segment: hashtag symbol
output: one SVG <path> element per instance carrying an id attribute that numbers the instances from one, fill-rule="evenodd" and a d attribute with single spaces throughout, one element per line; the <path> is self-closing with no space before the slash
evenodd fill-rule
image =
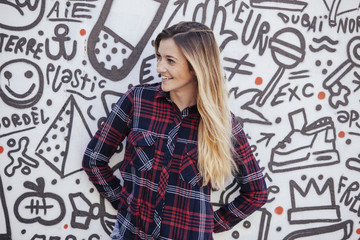
<path id="1" fill-rule="evenodd" d="M 230 77 L 229 75 L 228 81 L 232 81 L 230 80 L 236 75 L 234 74 L 251 75 L 252 73 L 252 72 L 247 70 L 239 69 L 243 66 L 253 67 L 256 65 L 252 63 L 247 61 L 246 60 L 249 55 L 250 54 L 245 54 L 242 58 L 238 60 L 236 59 L 225 57 L 224 56 L 224 60 L 228 62 L 234 63 L 237 64 L 233 67 L 225 67 L 224 69 L 227 71 L 231 72 Z"/>
<path id="2" fill-rule="evenodd" d="M 44 215 L 46 215 L 47 211 L 47 209 L 49 209 L 53 208 L 53 205 L 46 205 L 46 201 L 43 197 L 42 202 L 42 204 L 41 205 L 39 200 L 34 201 L 32 198 L 29 206 L 25 206 L 26 209 L 30 209 L 30 212 L 33 214 L 35 210 L 35 214 L 38 215 L 40 210 L 42 210 L 44 211 Z"/>

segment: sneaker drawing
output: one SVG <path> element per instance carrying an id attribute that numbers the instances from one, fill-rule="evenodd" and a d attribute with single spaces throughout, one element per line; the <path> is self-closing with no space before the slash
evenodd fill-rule
<path id="1" fill-rule="evenodd" d="M 307 123 L 304 109 L 299 109 L 299 110 L 289 113 L 289 117 L 292 128 L 289 134 L 272 149 L 271 158 L 269 165 L 269 169 L 273 172 L 284 172 L 318 166 L 326 166 L 339 163 L 339 154 L 335 146 L 335 131 L 333 122 L 330 117 L 324 117 L 306 126 Z"/>
<path id="2" fill-rule="evenodd" d="M 158 0 L 144 0 L 120 1 L 106 0 L 100 15 L 89 36 L 88 43 L 88 55 L 90 62 L 96 71 L 103 76 L 113 81 L 118 81 L 124 79 L 129 73 L 137 62 L 142 52 L 161 20 L 166 8 L 168 1 Z"/>

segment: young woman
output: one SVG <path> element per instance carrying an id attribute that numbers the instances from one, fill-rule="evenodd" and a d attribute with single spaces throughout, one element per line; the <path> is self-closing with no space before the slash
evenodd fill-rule
<path id="1" fill-rule="evenodd" d="M 128 240 L 141 239 L 200 239 L 212 239 L 213 232 L 225 231 L 230 229 L 261 206 L 267 201 L 267 190 L 263 176 L 254 157 L 242 128 L 228 108 L 226 86 L 222 71 L 218 47 L 211 29 L 202 24 L 194 22 L 182 22 L 160 32 L 155 41 L 155 50 L 158 61 L 157 70 L 162 79 L 161 83 L 136 86 L 127 91 L 119 100 L 107 118 L 88 145 L 83 161 L 83 167 L 89 178 L 103 196 L 107 198 L 118 211 L 117 220 L 111 238 Z M 225 184 L 233 175 L 241 186 L 239 197 L 214 212 L 210 200 L 211 189 L 223 189 Z M 119 168 L 125 183 L 121 186 L 108 164 L 110 158 L 126 136 L 125 156 Z"/>

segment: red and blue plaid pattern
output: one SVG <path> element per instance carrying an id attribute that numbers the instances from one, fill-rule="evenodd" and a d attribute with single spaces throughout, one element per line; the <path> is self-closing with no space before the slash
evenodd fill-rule
<path id="1" fill-rule="evenodd" d="M 212 232 L 227 231 L 264 204 L 267 200 L 267 190 L 263 176 L 255 159 L 245 135 L 240 125 L 233 115 L 233 132 L 236 143 L 235 148 L 240 157 L 235 159 L 239 169 L 239 176 L 236 176 L 241 186 L 239 196 L 233 201 L 214 212 L 210 200 L 211 184 L 202 187 L 202 180 L 197 167 L 197 134 L 200 116 L 195 105 L 180 112 L 176 105 L 171 101 L 169 94 L 161 90 L 160 84 L 152 84 L 133 87 L 120 98 L 105 121 L 90 142 L 85 152 L 83 160 L 83 168 L 88 175 L 90 180 L 102 195 L 107 198 L 118 211 L 118 233 L 121 238 L 129 240 L 140 239 L 186 239 L 197 240 L 212 239 Z M 123 188 L 119 180 L 115 177 L 108 163 L 118 146 L 126 138 L 125 160 L 121 162 L 120 170 L 124 181 Z"/>

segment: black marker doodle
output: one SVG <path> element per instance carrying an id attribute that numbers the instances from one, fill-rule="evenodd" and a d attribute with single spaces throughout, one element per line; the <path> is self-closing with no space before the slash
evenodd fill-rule
<path id="1" fill-rule="evenodd" d="M 115 106 L 115 104 L 118 100 L 123 94 L 115 91 L 108 90 L 103 92 L 102 91 L 101 98 L 102 102 L 106 115 L 108 115 L 109 114 L 111 109 Z"/>
<path id="2" fill-rule="evenodd" d="M 249 107 L 245 104 L 239 108 L 246 111 L 241 112 L 237 118 L 243 124 L 247 122 L 252 123 L 270 125 L 272 124 L 260 111 L 253 108 Z M 253 99 L 256 98 L 260 93 L 261 95 L 261 90 L 257 89 L 247 89 L 240 92 L 238 92 L 239 88 L 240 87 L 234 87 L 229 90 L 229 94 L 234 93 L 235 100 L 236 98 L 238 102 L 249 102 L 248 98 L 249 99 Z"/>
<path id="3" fill-rule="evenodd" d="M 243 23 L 244 21 L 241 17 L 242 13 L 245 12 L 245 9 L 249 9 L 250 7 L 249 5 L 242 1 L 241 2 L 237 12 L 235 19 L 236 22 Z"/>
<path id="4" fill-rule="evenodd" d="M 214 32 L 219 33 L 218 39 L 219 43 L 219 48 L 221 52 L 231 40 L 232 41 L 239 39 L 238 38 L 237 34 L 233 31 L 225 27 L 227 19 L 227 13 L 225 8 L 219 4 L 219 0 L 215 0 L 215 2 L 213 10 L 211 15 L 209 16 L 212 16 L 210 25 L 209 26 Z M 206 3 L 201 3 L 196 6 L 194 10 L 193 16 L 193 20 L 196 21 L 200 15 L 201 19 L 202 24 L 203 23 L 207 22 L 207 16 L 210 14 L 206 14 L 213 9 L 209 9 L 208 5 L 210 1 L 208 0 L 204 2 Z M 202 10 L 202 12 L 201 13 L 198 11 Z M 221 20 L 219 20 L 219 17 L 221 17 Z"/>
<path id="5" fill-rule="evenodd" d="M 250 219 L 246 219 L 241 222 L 237 228 L 237 230 L 233 229 L 228 231 L 232 231 L 231 237 L 233 237 L 231 239 L 243 239 L 246 235 L 246 239 L 250 239 L 265 240 L 269 239 L 269 233 L 271 222 L 272 216 L 270 212 L 263 208 L 262 208 L 253 213 L 253 214 Z M 223 238 L 218 237 L 213 239 L 229 239 L 231 238 Z"/>
<path id="6" fill-rule="evenodd" d="M 154 73 L 151 72 L 156 68 L 157 62 L 157 58 L 156 60 L 155 54 L 153 54 L 149 56 L 145 58 L 144 58 L 141 64 L 140 71 L 139 75 L 140 83 L 141 84 L 147 83 L 152 81 L 155 79 L 154 74 Z M 159 75 L 155 73 L 155 76 L 157 76 Z"/>
<path id="7" fill-rule="evenodd" d="M 290 224 L 303 224 L 319 222 L 337 222 L 341 220 L 340 215 L 340 208 L 335 202 L 335 197 L 334 182 L 332 178 L 326 180 L 322 187 L 319 186 L 314 178 L 311 178 L 307 184 L 305 188 L 300 187 L 296 181 L 290 180 L 291 209 L 288 210 L 288 217 Z M 319 180 L 322 180 L 323 176 L 319 176 Z M 303 181 L 307 178 L 303 177 Z"/>
<path id="8" fill-rule="evenodd" d="M 183 8 L 183 12 L 182 10 L 183 15 L 181 16 L 185 16 L 187 9 L 189 1 L 190 0 L 178 0 L 174 2 L 174 5 L 178 5 L 169 18 L 164 28 L 167 28 L 173 24 L 172 22 L 175 17 L 180 10 L 182 8 Z"/>
<path id="9" fill-rule="evenodd" d="M 82 158 L 82 152 L 78 150 L 80 146 L 86 147 L 80 142 L 84 142 L 84 134 L 88 136 L 90 140 L 92 135 L 80 109 L 73 96 L 70 96 L 42 138 L 36 149 L 36 155 L 45 161 L 45 163 L 49 166 L 58 174 L 63 178 L 82 170 L 81 163 L 82 162 L 77 160 Z M 74 121 L 74 118 L 83 120 L 81 121 Z"/>
<path id="10" fill-rule="evenodd" d="M 1 177 L 0 175 L 0 224 L 0 239 L 3 240 L 11 239 L 11 230 L 8 211 L 2 182 Z"/>
<path id="11" fill-rule="evenodd" d="M 354 77 L 355 75 L 356 79 L 352 81 L 353 83 L 357 85 L 355 89 L 354 88 L 353 92 L 357 92 L 360 88 L 360 77 L 359 73 L 355 71 L 354 73 Z"/>
<path id="12" fill-rule="evenodd" d="M 77 48 L 77 42 L 75 39 L 72 43 L 72 49 L 70 54 L 67 53 L 66 48 L 66 42 L 71 41 L 71 39 L 69 36 L 69 28 L 67 25 L 63 24 L 59 24 L 55 27 L 54 31 L 55 37 L 52 37 L 52 40 L 58 44 L 58 53 L 54 55 L 50 52 L 50 45 L 48 37 L 45 42 L 46 53 L 47 57 L 51 59 L 52 60 L 57 60 L 61 58 L 62 57 L 67 60 L 71 60 L 75 57 Z"/>
<path id="13" fill-rule="evenodd" d="M 279 67 L 277 71 L 273 76 L 263 91 L 252 91 L 254 94 L 251 100 L 246 102 L 241 108 L 248 112 L 252 113 L 252 119 L 247 119 L 241 118 L 245 121 L 257 123 L 262 124 L 271 124 L 267 119 L 261 112 L 260 108 L 264 105 L 274 90 L 284 73 L 285 69 L 291 69 L 297 66 L 301 62 L 303 61 L 305 54 L 305 40 L 302 34 L 297 30 L 293 28 L 285 28 L 275 33 L 273 37 L 270 39 L 270 43 L 271 53 L 273 58 L 275 62 Z"/>
<path id="14" fill-rule="evenodd" d="M 248 34 L 248 32 L 250 24 L 254 10 L 250 10 L 250 12 L 246 21 L 245 24 L 242 34 L 241 38 L 242 42 L 245 45 L 249 45 L 253 40 L 256 32 L 257 34 L 252 48 L 254 49 L 258 46 L 259 49 L 258 52 L 261 57 L 264 53 L 267 47 L 268 43 L 268 38 L 267 34 L 270 30 L 270 26 L 269 22 L 265 21 L 262 22 L 258 28 L 258 26 L 262 16 L 261 14 L 257 14 L 257 16 L 251 30 L 250 29 L 250 34 Z M 241 19 L 237 20 L 237 21 L 241 22 L 242 20 Z M 240 13 L 240 8 L 239 11 L 238 16 Z M 247 35 L 249 35 L 250 36 L 248 38 Z"/>
<path id="15" fill-rule="evenodd" d="M 230 72 L 229 78 L 228 76 L 228 81 L 231 81 L 233 77 L 237 74 L 248 75 L 252 75 L 252 72 L 247 70 L 241 69 L 240 68 L 241 66 L 254 67 L 255 67 L 255 64 L 247 61 L 245 60 L 248 58 L 249 54 L 245 54 L 242 58 L 238 60 L 233 58 L 225 57 L 224 56 L 223 60 L 229 62 L 237 64 L 233 67 L 224 67 L 224 71 L 225 70 Z"/>
<path id="16" fill-rule="evenodd" d="M 347 221 L 327 226 L 323 227 L 319 227 L 300 230 L 295 231 L 287 235 L 283 240 L 294 240 L 309 239 L 309 237 L 313 237 L 317 239 L 324 239 L 329 237 L 330 236 L 339 236 L 339 239 L 346 240 L 350 238 L 352 234 L 353 225 L 353 221 L 349 220 L 347 220 Z"/>
<path id="17" fill-rule="evenodd" d="M 357 180 L 347 185 L 344 182 L 348 180 L 348 178 L 344 176 L 341 176 L 339 182 L 338 193 L 341 193 L 341 189 L 345 187 L 345 191 L 342 194 L 340 199 L 340 203 L 342 203 L 347 207 L 349 207 L 349 211 L 357 214 L 357 217 L 360 217 L 360 205 L 359 207 L 360 200 L 359 195 L 360 197 L 360 184 Z"/>
<path id="18" fill-rule="evenodd" d="M 279 67 L 277 71 L 265 88 L 265 89 L 258 97 L 256 105 L 263 106 L 268 98 L 275 88 L 277 84 L 280 80 L 283 74 L 285 69 L 291 69 L 297 66 L 301 62 L 302 62 L 305 56 L 305 40 L 302 34 L 298 30 L 291 28 L 287 28 L 276 32 L 270 40 L 270 44 L 271 52 L 273 59 Z"/>
<path id="19" fill-rule="evenodd" d="M 219 200 L 213 201 L 212 204 L 214 206 L 220 207 L 225 205 L 226 204 L 227 204 L 233 200 L 235 195 L 237 195 L 240 188 L 240 184 L 239 184 L 237 179 L 233 179 L 233 181 L 222 191 L 220 195 Z"/>
<path id="20" fill-rule="evenodd" d="M 40 60 L 42 58 L 38 55 L 43 52 L 43 43 L 39 41 L 34 38 L 27 38 L 22 36 L 12 35 L 14 34 L 9 35 L 4 33 L 0 33 L 0 53 L 4 52 L 5 53 L 12 53 L 16 54 L 23 53 L 27 56 L 31 56 L 36 59 Z"/>
<path id="21" fill-rule="evenodd" d="M 338 24 L 337 17 L 341 15 L 355 11 L 359 11 L 359 1 L 351 1 L 331 0 L 323 0 L 329 13 L 328 22 L 329 20 L 329 26 L 333 27 L 337 25 Z M 339 26 L 339 28 L 342 23 L 342 19 L 340 19 Z"/>
<path id="22" fill-rule="evenodd" d="M 0 14 L 0 28 L 16 31 L 22 31 L 31 29 L 37 25 L 41 20 L 44 14 L 45 8 L 45 0 L 21 1 L 16 1 L 0 0 L 0 7 L 3 13 L 7 14 Z M 13 20 L 16 19 L 16 21 Z"/>
<path id="23" fill-rule="evenodd" d="M 359 158 L 351 158 L 347 159 L 346 163 L 346 167 L 351 170 L 358 171 L 356 172 L 360 172 L 360 153 L 358 157 Z"/>
<path id="24" fill-rule="evenodd" d="M 45 116 L 43 109 L 42 110 L 41 108 L 39 112 L 37 107 L 32 107 L 30 113 L 21 113 L 23 114 L 14 113 L 10 116 L 5 116 L 0 119 L 0 129 L 16 129 L 20 127 L 23 129 L 19 130 L 10 130 L 10 132 L 4 133 L 0 135 L 0 138 L 11 135 L 27 131 L 34 129 L 36 125 L 42 124 L 46 124 L 48 122 L 49 118 Z"/>
<path id="25" fill-rule="evenodd" d="M 346 110 L 342 110 L 337 112 L 338 115 L 337 120 L 341 123 L 348 123 L 349 128 L 350 127 L 354 126 L 353 125 L 354 122 L 356 126 L 360 128 L 360 124 L 356 121 L 359 120 L 360 116 L 359 112 L 358 112 L 354 110 L 344 111 Z"/>
<path id="26" fill-rule="evenodd" d="M 98 240 L 107 238 L 114 226 L 116 212 L 94 187 L 86 184 L 81 167 L 82 154 L 97 124 L 98 128 L 122 94 L 134 85 L 159 81 L 152 41 L 160 30 L 181 21 L 195 20 L 206 24 L 212 29 L 219 44 L 232 108 L 238 119 L 249 131 L 248 135 L 252 150 L 259 163 L 268 187 L 268 204 L 227 232 L 214 234 L 214 239 L 272 239 L 358 239 L 360 235 L 360 183 L 358 176 L 360 169 L 360 153 L 357 148 L 360 137 L 360 69 L 360 15 L 360 0 L 322 0 L 318 1 L 296 0 L 171 0 L 134 0 L 130 1 L 98 0 L 0 0 L 0 103 L 0 240 L 18 239 L 45 240 Z M 237 198 L 240 186 L 236 179 L 232 179 L 223 191 L 213 191 L 211 202 L 214 210 Z M 122 142 L 116 152 L 113 170 L 123 183 L 118 167 L 121 163 L 124 146 Z"/>
<path id="27" fill-rule="evenodd" d="M 280 191 L 280 187 L 274 184 L 273 185 L 273 180 L 268 173 L 264 173 L 264 178 L 267 183 L 268 190 L 268 194 L 269 194 L 267 203 L 270 203 L 276 200 L 276 197 L 271 196 L 274 194 L 278 194 Z"/>
<path id="28" fill-rule="evenodd" d="M 60 65 L 55 66 L 53 63 L 48 63 L 46 70 L 46 78 L 48 85 L 51 85 L 53 92 L 59 92 L 66 84 L 66 91 L 72 94 L 76 94 L 86 100 L 91 100 L 96 99 L 96 96 L 85 96 L 84 92 L 88 92 L 93 93 L 97 91 L 105 88 L 106 84 L 106 80 L 102 79 L 99 80 L 96 76 L 91 78 L 85 71 L 78 68 L 74 70 L 68 68 L 64 68 L 64 66 Z M 73 89 L 67 89 L 71 87 Z"/>
<path id="29" fill-rule="evenodd" d="M 335 70 L 325 79 L 323 83 L 323 87 L 328 90 L 330 94 L 329 103 L 335 109 L 339 107 L 340 105 L 345 106 L 349 104 L 348 97 L 350 94 L 350 90 L 348 87 L 341 83 L 341 81 L 347 73 L 351 71 L 355 66 L 360 68 L 360 37 L 355 37 L 350 40 L 347 46 L 348 59 L 346 60 Z"/>
<path id="30" fill-rule="evenodd" d="M 91 19 L 92 17 L 91 13 L 89 13 L 91 9 L 95 9 L 96 5 L 89 3 L 74 2 L 74 0 L 65 2 L 66 1 L 56 1 L 47 15 L 48 20 L 54 22 L 82 22 L 83 19 Z M 64 8 L 60 3 L 64 2 Z"/>
<path id="31" fill-rule="evenodd" d="M 229 2 L 227 3 L 223 6 L 227 7 L 231 5 L 232 7 L 232 13 L 235 13 L 236 4 L 237 0 L 229 0 L 231 1 L 227 1 Z"/>
<path id="32" fill-rule="evenodd" d="M 341 0 L 332 0 L 332 1 L 329 11 L 329 25 L 332 26 L 336 26 L 337 22 L 336 19 L 338 10 Z"/>
<path id="33" fill-rule="evenodd" d="M 91 105 L 90 105 L 87 110 L 87 114 L 91 120 L 96 120 L 96 118 L 92 115 L 91 111 L 93 106 Z"/>
<path id="34" fill-rule="evenodd" d="M 309 78 L 310 76 L 309 74 L 308 76 L 309 70 L 302 70 L 300 71 L 290 72 L 290 74 L 291 76 L 287 79 L 292 80 L 296 79 Z"/>
<path id="35" fill-rule="evenodd" d="M 42 235 L 36 234 L 30 239 L 33 240 L 46 240 L 47 238 L 47 236 L 46 235 Z M 51 236 L 50 235 L 49 240 L 61 240 L 61 237 L 57 236 Z M 77 238 L 73 239 L 71 240 L 77 240 L 75 239 Z"/>
<path id="36" fill-rule="evenodd" d="M 335 145 L 335 130 L 333 120 L 329 117 L 324 117 L 317 120 L 310 124 L 307 124 L 306 114 L 304 109 L 300 109 L 293 112 L 289 113 L 289 118 L 292 129 L 289 134 L 272 149 L 269 165 L 269 169 L 273 172 L 284 172 L 298 170 L 311 167 L 327 166 L 339 163 L 339 155 Z"/>
<path id="37" fill-rule="evenodd" d="M 118 81 L 124 79 L 132 69 L 138 60 L 143 50 L 163 16 L 168 0 L 138 0 L 127 2 L 107 0 L 104 5 L 99 18 L 90 34 L 88 44 L 88 55 L 91 64 L 98 73 L 107 78 L 114 81 Z M 134 23 L 137 27 L 137 32 L 142 32 L 143 34 L 140 38 L 133 30 Z M 146 14 L 141 13 L 138 8 L 140 5 L 144 11 L 146 8 Z"/>
<path id="38" fill-rule="evenodd" d="M 331 45 L 336 45 L 340 42 L 336 40 L 332 40 L 330 37 L 326 36 L 324 36 L 320 38 L 319 39 L 315 38 L 312 39 L 314 43 L 321 44 L 318 48 L 316 48 L 311 45 L 309 45 L 309 47 L 310 51 L 315 52 L 320 52 L 321 50 L 325 50 L 329 52 L 335 52 L 336 50 L 336 49 L 329 46 L 325 44 L 320 43 L 327 42 Z"/>
<path id="39" fill-rule="evenodd" d="M 83 193 L 75 193 L 73 194 L 69 194 L 69 198 L 73 209 L 71 217 L 71 226 L 74 228 L 85 229 L 89 229 L 89 227 L 91 220 L 95 220 L 100 219 L 102 227 L 107 234 L 111 233 L 114 227 L 116 219 L 116 215 L 112 215 L 106 212 L 104 201 L 104 199 L 102 196 L 100 203 L 96 203 L 92 204 L 86 197 Z"/>
<path id="40" fill-rule="evenodd" d="M 14 213 L 16 217 L 20 222 L 27 223 L 33 223 L 37 222 L 43 225 L 48 226 L 54 225 L 60 222 L 64 217 L 66 212 L 64 202 L 62 198 L 58 195 L 50 192 L 44 192 L 45 188 L 45 183 L 43 178 L 38 178 L 35 183 L 28 181 L 24 182 L 24 187 L 33 191 L 22 194 L 15 202 L 14 207 Z"/>
<path id="41" fill-rule="evenodd" d="M 6 176 L 10 177 L 14 175 L 16 170 L 20 168 L 21 168 L 21 172 L 25 175 L 30 175 L 31 171 L 30 167 L 35 168 L 39 167 L 39 162 L 33 158 L 28 155 L 28 146 L 30 141 L 28 137 L 22 137 L 18 142 L 18 146 L 16 149 L 8 151 L 8 156 L 11 161 L 7 166 L 6 166 L 4 171 Z M 10 147 L 14 144 L 15 140 L 11 138 L 8 142 L 8 146 Z"/>
<path id="42" fill-rule="evenodd" d="M 0 96 L 3 101 L 8 105 L 13 107 L 22 109 L 30 107 L 36 104 L 40 99 L 42 95 L 43 91 L 44 79 L 43 74 L 39 66 L 33 62 L 29 60 L 25 59 L 16 59 L 7 62 L 3 64 L 0 68 Z"/>
<path id="43" fill-rule="evenodd" d="M 266 142 L 265 146 L 267 147 L 270 142 L 270 140 L 276 135 L 273 133 L 261 133 L 262 137 L 263 135 L 264 137 L 256 141 L 256 143 L 258 143 L 262 142 L 266 140 Z"/>
<path id="44" fill-rule="evenodd" d="M 290 11 L 298 11 L 302 12 L 307 6 L 307 3 L 302 1 L 294 0 L 250 0 L 250 3 L 252 7 L 257 8 L 272 9 Z"/>

